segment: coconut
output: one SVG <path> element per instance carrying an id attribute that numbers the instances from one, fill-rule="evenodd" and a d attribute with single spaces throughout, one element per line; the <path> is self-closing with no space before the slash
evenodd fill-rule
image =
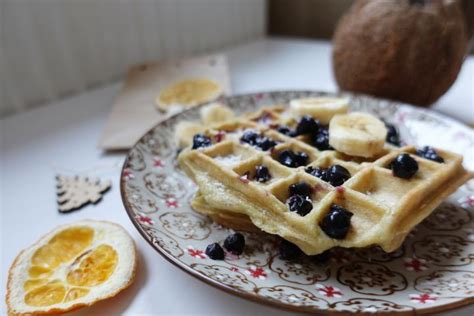
<path id="1" fill-rule="evenodd" d="M 376 1 L 360 0 L 355 2 L 339 22 L 333 38 L 333 66 L 336 80 L 341 89 L 368 94 L 424 106 L 430 105 L 448 90 L 457 77 L 467 50 L 468 37 L 466 24 L 460 2 L 453 0 L 412 1 L 407 0 L 399 1 L 394 0 Z"/>

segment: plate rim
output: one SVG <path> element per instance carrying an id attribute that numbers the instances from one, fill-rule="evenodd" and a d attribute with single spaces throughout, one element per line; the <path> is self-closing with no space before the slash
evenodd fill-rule
<path id="1" fill-rule="evenodd" d="M 134 216 L 125 187 L 125 179 L 124 174 L 128 164 L 131 152 L 142 140 L 145 137 L 161 125 L 187 112 L 216 101 L 217 100 L 203 103 L 175 114 L 157 123 L 143 134 L 128 150 L 120 172 L 120 194 L 123 205 L 130 220 L 140 234 L 147 242 L 150 246 L 169 262 L 176 267 L 197 279 L 213 287 L 232 295 L 274 308 L 282 308 L 288 311 L 310 314 L 319 313 L 326 315 L 346 315 L 351 312 L 343 311 L 331 310 L 305 306 L 299 306 L 287 304 L 280 301 L 260 296 L 234 288 L 219 282 L 191 268 L 180 261 L 161 247 L 153 243 L 148 237 L 148 235 L 137 222 Z M 376 100 L 387 102 L 393 102 L 400 106 L 407 106 L 426 113 L 450 120 L 467 128 L 470 128 L 466 124 L 446 114 L 426 108 L 420 108 L 413 105 L 388 99 L 380 98 L 365 94 L 355 93 L 344 91 L 333 92 L 320 90 L 312 90 L 304 89 L 302 90 L 279 90 L 259 91 L 221 97 L 223 99 L 253 96 L 259 94 L 290 93 L 314 93 L 332 96 L 350 95 L 354 96 L 367 97 Z M 418 308 L 406 311 L 398 311 L 376 312 L 386 315 L 414 315 L 418 314 L 422 315 L 447 311 L 474 304 L 474 297 L 468 297 L 449 303 L 432 307 Z M 356 313 L 363 315 L 374 315 L 374 313 L 361 311 Z"/>

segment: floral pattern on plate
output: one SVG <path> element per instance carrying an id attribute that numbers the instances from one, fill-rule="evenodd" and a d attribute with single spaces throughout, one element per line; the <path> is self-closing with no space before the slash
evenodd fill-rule
<path id="1" fill-rule="evenodd" d="M 378 312 L 405 313 L 414 311 L 428 313 L 460 306 L 474 301 L 474 273 L 472 269 L 474 257 L 474 180 L 468 183 L 451 196 L 429 217 L 411 232 L 400 249 L 389 254 L 376 247 L 365 249 L 333 249 L 331 258 L 325 262 L 318 262 L 306 256 L 295 262 L 282 261 L 278 256 L 276 237 L 267 235 L 244 233 L 247 245 L 243 254 L 237 256 L 226 252 L 224 261 L 214 261 L 206 256 L 205 249 L 208 244 L 223 241 L 232 231 L 193 211 L 189 204 L 197 188 L 178 168 L 176 161 L 177 149 L 173 142 L 174 126 L 181 120 L 199 121 L 199 108 L 193 108 L 154 126 L 130 151 L 122 171 L 121 180 L 122 198 L 130 218 L 145 239 L 160 253 L 177 266 L 209 284 L 255 301 L 305 312 L 350 312 L 371 313 Z M 474 132 L 460 123 L 424 109 L 361 95 L 343 94 L 350 99 L 351 110 L 369 112 L 398 125 L 404 143 L 419 145 L 434 145 L 463 154 L 465 167 L 474 171 Z M 220 99 L 238 114 L 256 110 L 264 105 L 287 104 L 293 98 L 332 95 L 326 93 L 307 91 L 283 91 L 236 96 Z"/>

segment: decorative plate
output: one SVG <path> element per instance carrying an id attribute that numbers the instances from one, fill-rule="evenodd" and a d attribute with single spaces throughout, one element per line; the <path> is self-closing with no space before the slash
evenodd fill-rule
<path id="1" fill-rule="evenodd" d="M 304 312 L 352 312 L 431 313 L 450 309 L 474 302 L 474 230 L 473 226 L 474 204 L 474 180 L 463 186 L 410 234 L 401 248 L 392 253 L 386 253 L 378 248 L 356 250 L 350 249 L 336 249 L 327 263 L 317 263 L 305 257 L 296 263 L 278 259 L 275 237 L 246 234 L 247 247 L 242 256 L 226 255 L 224 262 L 208 259 L 204 252 L 207 244 L 224 241 L 230 230 L 193 211 L 189 203 L 197 188 L 177 167 L 177 149 L 173 139 L 174 126 L 181 120 L 199 120 L 199 107 L 179 114 L 157 125 L 142 137 L 129 152 L 121 174 L 122 199 L 130 219 L 149 244 L 169 261 L 193 276 L 227 292 L 258 302 Z M 351 109 L 373 113 L 397 125 L 405 143 L 419 145 L 433 145 L 464 154 L 466 168 L 474 170 L 474 132 L 469 128 L 451 119 L 431 111 L 393 102 L 360 95 L 343 94 L 351 99 Z M 253 111 L 264 105 L 287 104 L 290 99 L 331 94 L 309 91 L 287 91 L 242 95 L 220 99 L 239 113 Z"/>

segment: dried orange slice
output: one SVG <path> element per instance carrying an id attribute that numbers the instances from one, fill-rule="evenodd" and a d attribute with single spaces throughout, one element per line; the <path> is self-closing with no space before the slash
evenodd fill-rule
<path id="1" fill-rule="evenodd" d="M 86 220 L 58 227 L 19 254 L 10 268 L 7 289 L 7 303 L 9 315 L 43 314 L 50 313 L 61 313 L 91 305 L 96 302 L 113 296 L 130 285 L 134 279 L 136 268 L 136 252 L 134 242 L 128 234 L 121 226 L 108 222 Z"/>
<path id="2" fill-rule="evenodd" d="M 222 94 L 222 90 L 218 83 L 212 80 L 203 78 L 195 78 L 191 79 L 188 79 L 174 83 L 162 90 L 158 97 L 156 99 L 156 104 L 159 110 L 172 111 L 182 110 L 183 108 L 195 106 L 199 104 L 211 101 L 215 99 Z"/>

